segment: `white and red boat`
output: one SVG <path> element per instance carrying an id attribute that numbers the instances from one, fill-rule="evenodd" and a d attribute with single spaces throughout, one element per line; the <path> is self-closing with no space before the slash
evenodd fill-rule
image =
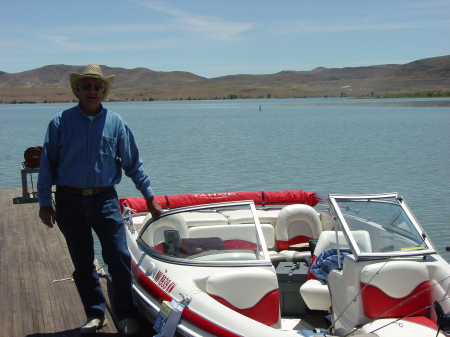
<path id="1" fill-rule="evenodd" d="M 450 306 L 450 266 L 438 253 L 404 200 L 396 193 L 369 195 L 330 195 L 324 199 L 312 192 L 298 191 L 269 191 L 265 192 L 234 192 L 156 197 L 165 210 L 157 219 L 146 213 L 145 199 L 135 197 L 120 200 L 127 229 L 127 241 L 133 260 L 134 286 L 135 300 L 144 316 L 150 321 L 154 321 L 164 301 L 177 301 L 185 305 L 175 333 L 179 336 L 355 336 L 410 336 L 425 337 L 444 336 L 448 326 Z"/>

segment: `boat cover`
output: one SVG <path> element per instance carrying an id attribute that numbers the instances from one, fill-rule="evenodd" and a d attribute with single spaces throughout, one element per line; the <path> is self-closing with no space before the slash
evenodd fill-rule
<path id="1" fill-rule="evenodd" d="M 253 200 L 256 205 L 275 205 L 304 204 L 314 207 L 319 202 L 319 198 L 315 192 L 311 192 L 300 190 L 285 190 L 283 191 L 256 191 L 234 192 L 211 193 L 191 194 L 155 196 L 155 198 L 162 208 L 166 209 L 214 203 L 247 200 Z M 142 197 L 129 197 L 120 199 L 121 208 L 123 212 L 123 204 L 127 203 L 130 208 L 136 211 L 147 211 L 146 199 Z"/>

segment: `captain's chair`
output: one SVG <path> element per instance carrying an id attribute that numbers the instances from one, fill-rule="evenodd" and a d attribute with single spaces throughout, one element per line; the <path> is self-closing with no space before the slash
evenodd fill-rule
<path id="1" fill-rule="evenodd" d="M 261 323 L 271 326 L 279 324 L 280 320 L 279 291 L 277 278 L 275 273 L 268 270 L 254 268 L 246 269 L 238 268 L 243 270 L 229 270 L 219 273 L 213 274 L 207 279 L 206 288 L 206 293 L 225 306 L 237 312 Z"/>
<path id="2" fill-rule="evenodd" d="M 306 243 L 311 239 L 317 239 L 322 231 L 319 215 L 311 206 L 300 204 L 295 204 L 284 207 L 279 213 L 276 224 L 276 232 L 277 246 L 280 253 L 285 256 L 287 261 L 297 262 L 302 260 L 306 257 L 310 256 L 309 250 L 305 251 L 301 251 L 289 250 L 289 246 L 295 245 L 301 243 Z"/>
<path id="3" fill-rule="evenodd" d="M 301 286 L 300 291 L 301 295 L 307 306 L 312 310 L 321 310 L 325 311 L 330 309 L 331 303 L 331 298 L 327 284 L 323 284 L 308 270 L 307 281 Z M 338 242 L 340 248 L 350 248 L 342 232 L 338 232 L 338 237 L 336 238 L 336 231 L 323 231 L 320 235 L 315 249 L 313 255 L 310 267 L 321 253 L 325 250 L 339 247 L 338 246 Z M 360 230 L 362 231 L 352 231 L 352 234 L 358 245 L 363 251 L 371 252 L 372 248 L 369 233 L 366 231 Z"/>
<path id="4" fill-rule="evenodd" d="M 367 265 L 360 272 L 361 292 L 363 302 L 364 314 L 367 318 L 380 320 L 385 322 L 371 323 L 366 324 L 361 330 L 365 332 L 370 332 L 376 326 L 382 324 L 386 324 L 389 318 L 397 318 L 408 317 L 404 319 L 415 324 L 417 330 L 417 324 L 427 326 L 436 329 L 436 324 L 429 318 L 431 301 L 429 276 L 427 268 L 424 264 L 413 261 L 389 261 Z M 405 322 L 402 321 L 403 324 L 410 324 Z"/>

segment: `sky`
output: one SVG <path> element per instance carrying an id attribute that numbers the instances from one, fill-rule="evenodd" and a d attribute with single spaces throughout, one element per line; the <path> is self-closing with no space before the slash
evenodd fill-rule
<path id="1" fill-rule="evenodd" d="M 142 67 L 157 71 L 184 71 L 208 78 L 239 74 L 272 74 L 285 70 L 308 71 L 317 67 L 338 68 L 390 64 L 403 64 L 425 58 L 450 55 L 450 0 L 381 0 L 375 1 L 353 0 L 170 0 L 163 1 L 142 0 L 0 0 L 0 71 L 16 73 L 54 64 L 61 64 L 82 66 L 92 63 L 129 69 Z"/>

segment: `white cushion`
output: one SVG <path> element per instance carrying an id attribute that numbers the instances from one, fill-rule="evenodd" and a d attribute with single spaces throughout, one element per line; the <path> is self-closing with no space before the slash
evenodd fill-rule
<path id="1" fill-rule="evenodd" d="M 322 229 L 323 231 L 328 230 L 334 230 L 334 225 L 335 227 L 334 221 L 335 223 L 334 217 L 334 213 L 330 212 L 322 211 L 318 211 L 319 215 Z"/>
<path id="2" fill-rule="evenodd" d="M 312 310 L 329 310 L 331 304 L 331 300 L 328 288 L 328 286 L 322 284 L 317 280 L 309 280 L 303 284 L 300 288 L 300 292 L 303 299 L 308 307 Z"/>
<path id="3" fill-rule="evenodd" d="M 223 215 L 218 213 L 208 212 L 190 212 L 188 213 L 180 213 L 184 219 L 188 227 L 198 226 L 221 225 L 228 225 L 228 219 Z"/>
<path id="4" fill-rule="evenodd" d="M 274 248 L 276 243 L 275 236 L 275 230 L 273 226 L 269 224 L 261 224 L 261 227 L 262 231 L 266 244 L 267 248 L 270 249 Z"/>
<path id="5" fill-rule="evenodd" d="M 286 261 L 292 261 L 297 262 L 306 260 L 304 259 L 310 257 L 311 257 L 310 251 L 300 251 L 288 250 L 284 250 L 279 252 L 280 255 L 284 256 Z"/>
<path id="6" fill-rule="evenodd" d="M 235 307 L 241 309 L 246 309 L 255 306 L 265 295 L 278 288 L 278 281 L 275 273 L 268 270 L 253 268 L 245 269 L 239 268 L 239 270 L 233 270 L 211 275 L 208 279 L 206 285 L 206 293 L 217 296 L 225 300 Z"/>
<path id="7" fill-rule="evenodd" d="M 322 252 L 327 249 L 337 248 L 339 241 L 339 248 L 350 248 L 344 236 L 343 232 L 338 232 L 338 240 L 336 240 L 336 231 L 323 231 L 320 235 L 316 246 L 314 251 L 314 255 L 317 256 Z M 351 232 L 355 240 L 362 251 L 367 252 L 371 252 L 372 250 L 370 236 L 368 232 L 363 230 L 359 230 L 357 231 L 353 231 Z"/>
<path id="8" fill-rule="evenodd" d="M 227 217 L 230 224 L 250 223 L 254 222 L 253 216 L 251 210 L 236 210 L 232 211 L 225 211 L 220 213 Z M 280 211 L 278 210 L 271 210 L 267 211 L 259 209 L 255 211 L 260 223 L 271 224 L 275 225 L 278 215 Z"/>
<path id="9" fill-rule="evenodd" d="M 244 240 L 256 243 L 256 233 L 254 224 L 239 224 L 235 225 L 223 225 L 213 226 L 193 227 L 189 228 L 189 237 L 195 238 L 212 237 L 219 237 L 223 240 Z M 261 225 L 262 230 L 266 243 L 268 249 L 272 248 L 275 244 L 275 240 L 274 231 L 273 227 L 269 223 Z"/>
<path id="10" fill-rule="evenodd" d="M 310 309 L 315 310 L 329 310 L 331 303 L 331 298 L 329 292 L 328 286 L 322 284 L 317 280 L 309 280 L 304 283 L 300 289 L 300 292 L 305 302 Z M 345 238 L 342 232 L 338 232 L 338 240 L 336 240 L 336 231 L 323 231 L 320 235 L 313 255 L 317 256 L 326 249 L 337 248 L 337 241 L 339 244 L 340 248 L 347 248 L 349 247 Z M 359 246 L 366 251 L 371 252 L 371 245 L 369 233 L 366 231 L 353 231 L 352 233 Z"/>
<path id="11" fill-rule="evenodd" d="M 184 220 L 178 213 L 173 215 L 165 216 L 152 223 L 152 225 L 148 227 L 143 237 L 147 244 L 151 247 L 155 247 L 160 243 L 165 241 L 164 234 L 165 230 L 177 230 L 181 238 L 188 238 L 189 234 L 188 229 Z"/>
<path id="12" fill-rule="evenodd" d="M 285 206 L 280 212 L 276 224 L 276 234 L 277 240 L 285 241 L 298 236 L 305 236 L 314 239 L 318 238 L 322 230 L 318 213 L 311 206 L 300 204 L 296 204 L 292 205 Z"/>
<path id="13" fill-rule="evenodd" d="M 412 292 L 416 287 L 429 279 L 428 271 L 426 266 L 418 262 L 410 261 L 390 261 L 386 263 L 378 263 L 367 265 L 361 270 L 360 277 L 361 282 L 374 286 L 380 289 L 389 296 L 393 298 L 403 298 Z"/>

